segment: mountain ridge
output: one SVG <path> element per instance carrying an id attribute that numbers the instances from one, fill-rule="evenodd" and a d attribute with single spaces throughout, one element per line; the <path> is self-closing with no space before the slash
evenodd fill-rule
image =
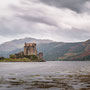
<path id="1" fill-rule="evenodd" d="M 6 42 L 2 44 L 0 44 L 0 51 L 11 51 L 17 49 L 15 48 L 19 48 L 23 47 L 25 42 L 34 42 L 38 44 L 43 43 L 48 43 L 53 42 L 55 41 L 45 39 L 41 39 L 29 38 L 25 38 L 21 39 L 17 39 L 7 42 Z M 4 46 L 4 50 L 3 48 Z M 8 46 L 9 46 L 9 47 L 8 48 Z"/>
<path id="2" fill-rule="evenodd" d="M 36 42 L 37 44 L 37 49 L 39 52 L 43 52 L 44 54 L 45 61 L 46 60 L 50 61 L 55 60 L 74 60 L 78 59 L 77 60 L 83 57 L 90 56 L 90 39 L 86 40 L 88 41 L 78 42 L 72 43 L 60 42 L 56 42 L 51 40 L 43 39 L 28 38 L 25 38 L 21 39 L 17 39 L 1 44 L 0 45 L 0 56 L 8 57 L 11 53 L 12 54 L 16 53 L 20 51 L 23 51 L 23 47 L 25 42 L 30 42 L 28 43 Z"/>

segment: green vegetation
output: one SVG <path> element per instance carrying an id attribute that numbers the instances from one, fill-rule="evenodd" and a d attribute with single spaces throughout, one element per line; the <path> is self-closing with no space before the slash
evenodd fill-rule
<path id="1" fill-rule="evenodd" d="M 0 62 L 44 62 L 44 60 L 33 60 L 26 58 L 18 59 L 6 58 L 4 60 L 0 60 Z"/>
<path id="2" fill-rule="evenodd" d="M 86 61 L 90 60 L 90 56 L 86 56 L 78 59 L 78 60 L 82 61 Z"/>
<path id="3" fill-rule="evenodd" d="M 0 57 L 0 60 L 4 60 L 4 57 Z"/>
<path id="4" fill-rule="evenodd" d="M 11 58 L 13 58 L 14 60 L 15 56 L 15 55 L 11 54 L 10 57 Z"/>
<path id="5" fill-rule="evenodd" d="M 90 61 L 90 55 L 87 56 L 86 56 L 79 58 L 75 58 L 71 57 L 63 58 L 64 59 L 60 58 L 57 60 L 62 61 Z"/>
<path id="6" fill-rule="evenodd" d="M 28 55 L 23 57 L 29 58 L 33 60 L 37 60 L 39 58 L 35 55 Z"/>
<path id="7" fill-rule="evenodd" d="M 0 62 L 30 62 L 32 60 L 26 59 L 28 58 L 18 59 L 6 58 L 4 60 L 0 60 Z"/>
<path id="8" fill-rule="evenodd" d="M 60 57 L 59 56 L 59 60 L 64 60 L 68 58 L 72 57 L 76 55 L 76 53 L 68 53 L 64 54 L 64 56 Z"/>
<path id="9" fill-rule="evenodd" d="M 15 55 L 10 55 L 10 58 L 6 58 L 0 59 L 0 62 L 44 62 L 44 60 L 38 58 L 37 56 L 33 55 L 26 56 L 22 56 L 22 59 L 21 57 L 15 58 Z"/>

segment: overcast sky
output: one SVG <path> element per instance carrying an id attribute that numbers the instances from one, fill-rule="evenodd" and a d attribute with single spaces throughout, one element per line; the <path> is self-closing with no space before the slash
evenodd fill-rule
<path id="1" fill-rule="evenodd" d="M 90 39 L 90 0 L 0 0 L 0 43 L 4 43 L 3 42 L 12 40 L 18 38 L 30 37 L 35 38 L 46 39 L 50 39 L 56 41 L 74 42 L 79 41 L 83 41 L 89 39 Z"/>

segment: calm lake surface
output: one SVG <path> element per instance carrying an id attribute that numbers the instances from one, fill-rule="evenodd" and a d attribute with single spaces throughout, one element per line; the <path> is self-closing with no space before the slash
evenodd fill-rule
<path id="1" fill-rule="evenodd" d="M 0 63 L 0 90 L 90 90 L 90 62 L 88 61 L 82 61 L 84 62 L 79 61 L 73 62 L 75 61 L 49 61 L 47 62 L 22 62 L 6 63 Z"/>

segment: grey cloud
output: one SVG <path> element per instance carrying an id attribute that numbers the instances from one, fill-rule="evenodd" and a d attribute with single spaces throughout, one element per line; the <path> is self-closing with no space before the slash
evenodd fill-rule
<path id="1" fill-rule="evenodd" d="M 46 35 L 44 36 L 48 35 L 47 34 L 46 30 L 45 33 L 41 27 L 40 29 L 39 25 L 38 27 L 36 23 L 35 25 L 35 22 L 29 22 L 31 21 L 27 22 L 27 21 L 23 19 L 19 19 L 18 17 L 14 17 L 13 21 L 12 19 L 2 18 L 0 18 L 0 36 L 6 37 L 10 36 L 11 37 L 17 37 L 21 35 L 24 36 L 22 35 L 26 35 L 27 37 L 27 35 L 31 37 L 34 36 Z M 46 27 L 44 29 L 48 29 Z"/>
<path id="2" fill-rule="evenodd" d="M 82 24 L 83 21 L 86 21 L 87 24 L 87 15 L 85 19 L 83 20 L 79 19 L 79 17 L 83 16 L 83 15 L 75 13 L 75 16 L 72 12 L 66 11 L 66 13 L 63 13 L 63 11 L 64 9 L 61 8 L 68 8 L 74 10 L 78 12 L 80 12 L 84 4 L 87 0 L 42 0 L 43 3 L 40 3 L 40 0 L 33 1 L 33 5 L 30 6 L 30 2 L 32 2 L 32 0 L 27 0 L 29 1 L 23 1 L 27 3 L 22 3 L 22 5 L 20 6 L 14 5 L 10 5 L 9 7 L 9 11 L 10 9 L 12 14 L 13 13 L 12 17 L 9 17 L 5 16 L 5 18 L 1 17 L 0 20 L 0 36 L 2 36 L 7 37 L 8 35 L 12 37 L 20 35 L 24 36 L 25 33 L 28 36 L 32 37 L 32 36 L 36 38 L 43 38 L 41 37 L 48 38 L 53 40 L 62 41 L 66 41 L 81 40 L 90 38 L 90 31 L 88 30 L 79 29 L 75 28 L 76 27 L 80 27 L 78 28 L 84 27 L 84 24 Z M 79 23 L 79 20 L 77 24 L 73 23 L 75 22 L 77 22 L 73 20 L 76 19 L 77 19 L 78 16 L 78 19 L 82 21 L 82 22 Z M 71 14 L 70 15 L 69 18 L 72 20 L 68 20 L 67 13 Z M 60 7 L 58 8 L 53 8 L 52 6 L 53 6 Z M 71 29 L 67 27 L 71 25 Z M 74 26 L 75 27 L 73 29 L 72 26 Z M 67 21 L 65 20 L 63 19 L 67 19 Z M 40 22 L 40 26 L 38 25 Z M 89 25 L 85 25 L 85 27 L 87 26 Z M 41 7 L 39 6 L 40 4 L 41 6 Z M 62 28 L 65 27 L 65 29 Z M 49 5 L 53 5 L 51 6 Z M 45 11 L 46 10 L 48 11 Z M 57 12 L 54 12 L 55 11 Z M 78 24 L 80 25 L 77 25 Z"/>
<path id="3" fill-rule="evenodd" d="M 41 23 L 53 26 L 57 26 L 57 23 L 48 17 L 44 16 L 40 17 L 36 17 L 27 15 L 17 15 L 18 17 L 30 22 L 39 23 Z"/>
<path id="4" fill-rule="evenodd" d="M 15 13 L 15 17 L 18 17 L 19 19 L 23 19 L 23 20 L 28 21 L 28 24 L 29 22 L 33 22 L 33 23 L 42 23 L 42 24 L 46 24 L 51 26 L 54 26 L 57 27 L 57 22 L 51 18 L 50 18 L 50 16 L 45 15 L 46 13 L 44 12 L 43 8 L 41 10 L 38 8 L 35 9 L 33 8 L 33 9 L 29 8 L 29 6 L 30 4 L 28 2 L 31 2 L 31 1 L 26 1 L 22 3 L 22 4 L 26 5 L 27 7 L 23 8 L 12 5 L 9 6 L 10 9 L 14 10 L 16 13 Z M 35 3 L 37 2 L 38 3 L 40 2 L 36 0 L 36 2 L 35 1 L 32 1 L 33 2 Z M 26 3 L 25 2 L 26 2 Z M 34 7 L 34 6 L 33 7 Z"/>
<path id="5" fill-rule="evenodd" d="M 90 1 L 88 0 L 39 0 L 42 1 L 44 3 L 48 4 L 49 5 L 61 8 L 68 8 L 77 12 L 85 12 L 83 11 L 82 10 L 82 9 L 84 5 L 87 1 Z"/>
<path id="6" fill-rule="evenodd" d="M 16 19 L 16 21 L 8 18 L 9 19 L 5 18 L 0 18 L 0 36 L 13 36 L 11 37 L 16 36 L 22 34 L 26 33 L 24 32 L 26 31 L 22 28 L 24 28 L 23 24 L 24 23 L 19 22 L 19 18 L 18 21 L 17 18 L 13 18 Z M 21 27 L 22 25 L 23 27 Z M 21 25 L 21 26 L 20 27 L 20 25 Z"/>
<path id="7" fill-rule="evenodd" d="M 61 35 L 62 36 L 68 40 L 72 41 L 73 40 L 77 40 L 75 41 L 81 40 L 85 40 L 90 38 L 90 32 L 88 31 L 83 30 L 75 28 L 73 28 L 69 30 L 65 29 L 63 29 L 59 31 L 58 29 L 55 34 L 57 35 Z"/>

